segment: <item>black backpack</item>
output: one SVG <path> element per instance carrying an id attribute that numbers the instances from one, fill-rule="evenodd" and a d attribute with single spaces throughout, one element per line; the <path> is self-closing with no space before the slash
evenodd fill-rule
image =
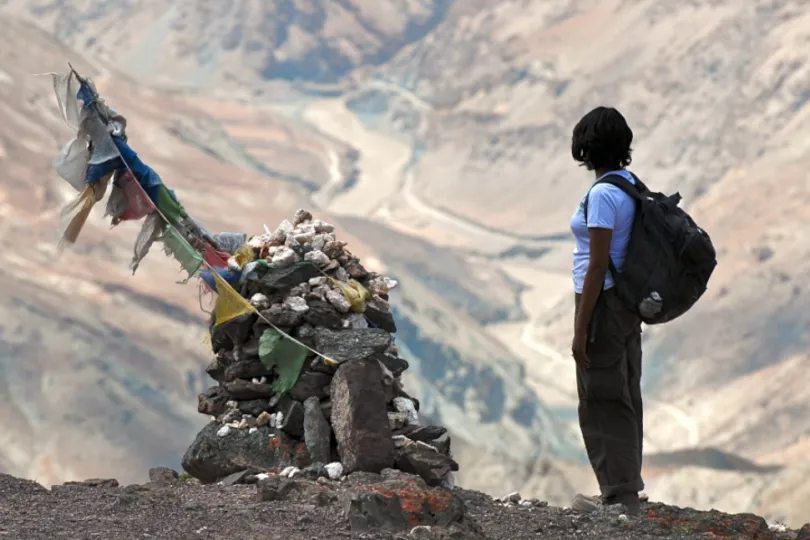
<path id="1" fill-rule="evenodd" d="M 621 272 L 617 271 L 611 259 L 610 270 L 620 299 L 630 310 L 639 314 L 643 322 L 649 325 L 664 323 L 675 319 L 690 309 L 706 291 L 708 282 L 717 264 L 715 250 L 708 234 L 698 226 L 690 216 L 678 206 L 681 199 L 680 194 L 667 195 L 652 192 L 634 175 L 635 185 L 619 175 L 612 174 L 601 178 L 594 184 L 609 183 L 619 188 L 636 201 L 636 211 L 626 256 Z M 583 209 L 587 221 L 588 196 Z"/>

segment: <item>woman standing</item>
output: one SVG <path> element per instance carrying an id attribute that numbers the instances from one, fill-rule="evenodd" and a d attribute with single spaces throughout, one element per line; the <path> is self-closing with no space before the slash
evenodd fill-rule
<path id="1" fill-rule="evenodd" d="M 576 241 L 573 270 L 575 293 L 575 328 L 572 351 L 576 363 L 580 426 L 589 459 L 601 489 L 601 503 L 606 504 L 624 504 L 632 514 L 640 510 L 638 494 L 644 487 L 641 475 L 643 424 L 641 389 L 641 319 L 623 306 L 616 293 L 610 266 L 621 272 L 636 212 L 636 202 L 618 187 L 607 183 L 597 183 L 584 196 L 570 223 Z M 622 115 L 614 108 L 598 107 L 583 117 L 572 132 L 572 157 L 594 174 L 597 181 L 608 175 L 619 175 L 634 185 L 638 181 L 626 168 L 630 163 L 633 134 Z M 582 506 L 584 497 L 578 496 L 574 506 Z"/>

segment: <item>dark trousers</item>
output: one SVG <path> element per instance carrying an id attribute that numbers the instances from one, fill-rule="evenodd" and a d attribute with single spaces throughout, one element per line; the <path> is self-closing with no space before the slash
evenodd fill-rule
<path id="1" fill-rule="evenodd" d="M 580 426 L 589 459 L 600 486 L 603 499 L 608 499 L 622 493 L 642 491 L 644 486 L 641 476 L 643 430 L 643 410 L 641 392 L 641 375 L 642 359 L 640 318 L 625 308 L 620 302 L 614 287 L 602 292 L 592 315 L 587 348 L 590 367 L 584 368 L 577 365 L 578 412 Z M 575 305 L 578 313 L 581 296 L 576 294 Z"/>

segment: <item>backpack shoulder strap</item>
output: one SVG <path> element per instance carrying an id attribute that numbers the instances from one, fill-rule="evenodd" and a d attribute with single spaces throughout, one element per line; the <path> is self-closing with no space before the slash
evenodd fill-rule
<path id="1" fill-rule="evenodd" d="M 647 191 L 647 188 L 635 174 L 630 173 L 636 182 L 636 186 L 622 176 L 617 174 L 609 174 L 602 177 L 593 184 L 586 195 L 583 208 L 584 218 L 587 227 L 588 205 L 590 192 L 596 185 L 604 183 L 613 185 L 620 189 L 637 202 L 643 200 L 643 193 Z"/>
<path id="2" fill-rule="evenodd" d="M 646 191 L 646 187 L 635 175 L 631 173 L 636 183 L 635 185 L 622 176 L 615 174 L 610 174 L 603 177 L 597 181 L 594 185 L 602 183 L 607 183 L 615 186 L 632 198 L 637 201 L 643 199 L 643 192 Z"/>

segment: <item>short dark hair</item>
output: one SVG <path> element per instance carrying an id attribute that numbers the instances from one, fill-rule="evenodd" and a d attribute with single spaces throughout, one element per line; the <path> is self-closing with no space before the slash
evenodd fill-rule
<path id="1" fill-rule="evenodd" d="M 572 135 L 572 158 L 589 170 L 612 169 L 620 169 L 629 165 L 631 160 L 633 133 L 622 114 L 617 109 L 600 106 L 587 113 L 574 127 Z"/>

